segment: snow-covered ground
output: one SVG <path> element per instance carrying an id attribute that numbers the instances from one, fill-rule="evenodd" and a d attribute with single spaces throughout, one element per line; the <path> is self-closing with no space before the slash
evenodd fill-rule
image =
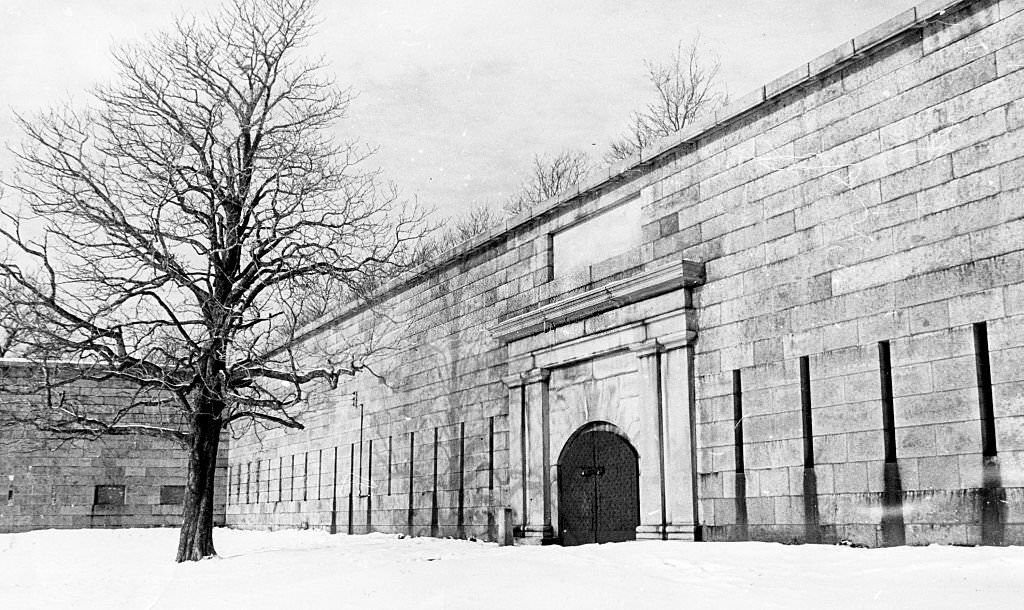
<path id="1" fill-rule="evenodd" d="M 849 608 L 882 607 L 920 608 L 1021 607 L 1024 603 L 1024 548 L 965 548 L 934 546 L 921 548 L 863 549 L 829 546 L 788 546 L 764 543 L 719 543 L 637 542 L 577 547 L 500 547 L 483 543 L 381 535 L 347 536 L 308 531 L 256 532 L 218 530 L 214 537 L 221 557 L 194 564 L 175 564 L 176 529 L 54 530 L 0 535 L 0 608 L 101 608 L 124 609 L 173 608 L 505 608 L 805 608 Z"/>

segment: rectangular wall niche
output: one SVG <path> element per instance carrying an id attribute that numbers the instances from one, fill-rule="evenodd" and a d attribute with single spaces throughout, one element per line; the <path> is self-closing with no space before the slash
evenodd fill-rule
<path id="1" fill-rule="evenodd" d="M 94 505 L 107 506 L 120 506 L 125 504 L 125 487 L 121 485 L 101 485 L 95 487 L 94 501 Z"/>
<path id="2" fill-rule="evenodd" d="M 642 215 L 641 200 L 639 196 L 634 197 L 598 214 L 566 228 L 552 235 L 552 253 L 553 275 L 556 279 L 584 270 L 588 266 L 636 249 L 642 242 Z"/>
<path id="3" fill-rule="evenodd" d="M 160 487 L 160 504 L 165 505 L 176 505 L 183 504 L 185 495 L 185 486 L 181 485 L 165 485 Z"/>

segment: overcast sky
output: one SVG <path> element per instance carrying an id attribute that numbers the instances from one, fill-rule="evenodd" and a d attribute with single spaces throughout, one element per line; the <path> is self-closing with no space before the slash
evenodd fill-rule
<path id="1" fill-rule="evenodd" d="M 705 46 L 720 55 L 723 80 L 735 98 L 915 4 L 913 0 L 585 0 L 507 1 L 321 0 L 322 21 L 312 46 L 326 55 L 339 82 L 352 85 L 359 94 L 342 129 L 381 148 L 374 161 L 408 195 L 450 216 L 476 202 L 499 202 L 521 181 L 534 153 L 553 153 L 568 147 L 587 149 L 600 157 L 611 138 L 623 130 L 630 112 L 649 99 L 643 59 L 667 60 L 679 40 L 691 40 L 699 31 Z M 177 12 L 203 12 L 214 5 L 210 0 L 0 0 L 0 140 L 7 145 L 17 141 L 9 110 L 32 112 L 67 98 L 85 102 L 89 85 L 113 77 L 109 48 L 167 26 Z M 10 154 L 0 152 L 0 171 L 9 172 Z"/>

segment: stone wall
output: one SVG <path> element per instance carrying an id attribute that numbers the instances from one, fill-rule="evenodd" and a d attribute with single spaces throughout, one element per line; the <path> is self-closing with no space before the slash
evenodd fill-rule
<path id="1" fill-rule="evenodd" d="M 373 364 L 379 378 L 363 374 L 313 404 L 304 432 L 248 432 L 231 447 L 228 523 L 248 527 L 312 527 L 494 537 L 500 508 L 512 506 L 521 525 L 532 501 L 545 504 L 534 517 L 551 520 L 553 502 L 530 486 L 552 487 L 553 463 L 567 434 L 589 420 L 614 418 L 620 430 L 637 429 L 641 472 L 659 450 L 665 461 L 660 484 L 683 510 L 692 476 L 697 500 L 690 523 L 707 539 L 848 540 L 861 544 L 1022 542 L 1024 500 L 1024 332 L 1024 1 L 980 0 L 973 2 L 926 2 L 777 79 L 704 122 L 460 248 L 449 258 L 388 286 L 385 313 L 353 308 L 311 330 L 304 343 L 309 353 L 331 354 L 353 343 L 379 345 Z M 593 264 L 564 276 L 553 275 L 553 234 L 638 197 L 644 209 L 643 242 L 633 251 L 602 261 L 596 244 Z M 521 335 L 493 333 L 494 327 L 576 299 L 596 299 L 602 288 L 682 262 L 703 265 L 703 284 L 645 295 L 605 310 L 577 308 L 578 317 L 542 320 L 542 327 Z M 603 333 L 625 338 L 627 328 L 640 328 L 649 348 L 659 351 L 671 333 L 695 331 L 685 347 L 662 360 L 665 387 L 637 388 L 635 345 L 593 346 L 583 360 L 556 359 L 551 351 Z M 692 436 L 643 424 L 650 401 L 661 419 L 692 408 Z M 542 452 L 534 466 L 547 473 L 542 482 L 527 480 L 528 462 Z M 540 426 L 543 442 L 523 441 L 530 425 Z M 306 487 L 304 499 L 289 491 L 296 474 Z M 673 327 L 655 331 L 664 312 L 674 312 Z M 641 506 L 653 490 L 641 475 Z M 531 374 L 541 388 L 518 390 Z M 538 522 L 538 536 L 558 527 Z M 540 409 L 544 420 L 525 421 Z"/>
<path id="2" fill-rule="evenodd" d="M 317 349 L 331 354 L 346 337 L 382 334 L 380 353 L 370 361 L 379 379 L 366 372 L 342 384 L 336 391 L 320 394 L 303 420 L 306 427 L 300 431 L 250 431 L 232 442 L 229 468 L 228 523 L 244 527 L 316 527 L 341 532 L 389 531 L 439 535 L 496 536 L 495 508 L 507 503 L 501 492 L 507 485 L 508 426 L 503 389 L 500 382 L 501 347 L 480 332 L 497 305 L 477 312 L 455 305 L 464 300 L 478 305 L 484 292 L 495 287 L 485 268 L 493 269 L 497 259 L 489 250 L 490 263 L 466 265 L 466 276 L 476 276 L 475 284 L 455 287 L 438 276 L 396 298 L 399 305 L 388 312 L 394 323 L 371 321 L 375 314 L 365 312 L 321 333 Z M 306 494 L 291 492 L 293 479 L 297 489 L 306 489 Z"/>
<path id="3" fill-rule="evenodd" d="M 1012 358 L 1019 341 L 1024 225 L 1020 174 L 1024 95 L 1024 3 L 976 2 L 907 31 L 880 50 L 787 93 L 696 150 L 686 168 L 650 188 L 652 204 L 677 215 L 681 231 L 697 231 L 700 243 L 678 243 L 685 255 L 707 261 L 708 282 L 696 293 L 699 339 L 695 346 L 701 514 L 704 524 L 725 527 L 735 523 L 732 371 L 741 371 L 747 512 L 755 536 L 803 540 L 805 516 L 799 356 L 808 356 L 819 518 L 825 537 L 878 545 L 885 458 L 878 341 L 890 342 L 897 460 L 902 481 L 908 542 L 980 542 L 983 461 L 973 323 L 987 322 L 1002 484 L 1019 500 L 1022 402 L 1017 388 L 1023 373 Z M 700 199 L 688 205 L 678 198 L 694 188 Z M 1006 529 L 1009 539 L 1021 541 L 1020 524 Z M 1018 501 L 1007 520 L 1021 524 Z"/>
<path id="4" fill-rule="evenodd" d="M 180 526 L 182 498 L 187 472 L 187 453 L 171 441 L 150 437 L 106 437 L 95 440 L 60 442 L 29 427 L 0 425 L 0 533 L 52 528 L 136 527 Z M 39 369 L 26 362 L 0 359 L 0 399 L 4 416 L 12 412 L 42 408 L 45 403 L 43 396 L 21 394 L 26 388 L 38 386 L 41 378 Z M 64 386 L 59 391 L 74 395 L 75 399 L 102 410 L 124 405 L 132 390 L 114 381 L 98 382 L 77 381 Z M 136 421 L 151 423 L 166 423 L 170 415 L 148 408 Z M 218 493 L 215 510 L 217 522 L 223 523 L 224 496 Z M 226 448 L 221 457 L 221 473 L 226 469 Z"/>

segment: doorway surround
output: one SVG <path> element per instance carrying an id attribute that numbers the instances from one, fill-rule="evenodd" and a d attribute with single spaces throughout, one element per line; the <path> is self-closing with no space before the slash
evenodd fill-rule
<path id="1" fill-rule="evenodd" d="M 599 417 L 627 431 L 639 456 L 640 524 L 637 528 L 637 539 L 699 540 L 696 468 L 693 343 L 697 337 L 691 291 L 704 282 L 703 265 L 681 259 L 553 302 L 497 324 L 491 331 L 507 347 L 508 373 L 503 380 L 508 389 L 509 437 L 509 505 L 512 511 L 515 540 L 521 544 L 549 544 L 557 541 L 558 454 L 575 431 L 594 420 L 595 413 L 585 410 L 551 418 L 552 375 L 565 369 L 605 358 L 630 357 L 629 385 L 636 388 L 636 400 L 622 401 L 616 409 L 601 403 L 594 408 L 607 410 Z"/>

